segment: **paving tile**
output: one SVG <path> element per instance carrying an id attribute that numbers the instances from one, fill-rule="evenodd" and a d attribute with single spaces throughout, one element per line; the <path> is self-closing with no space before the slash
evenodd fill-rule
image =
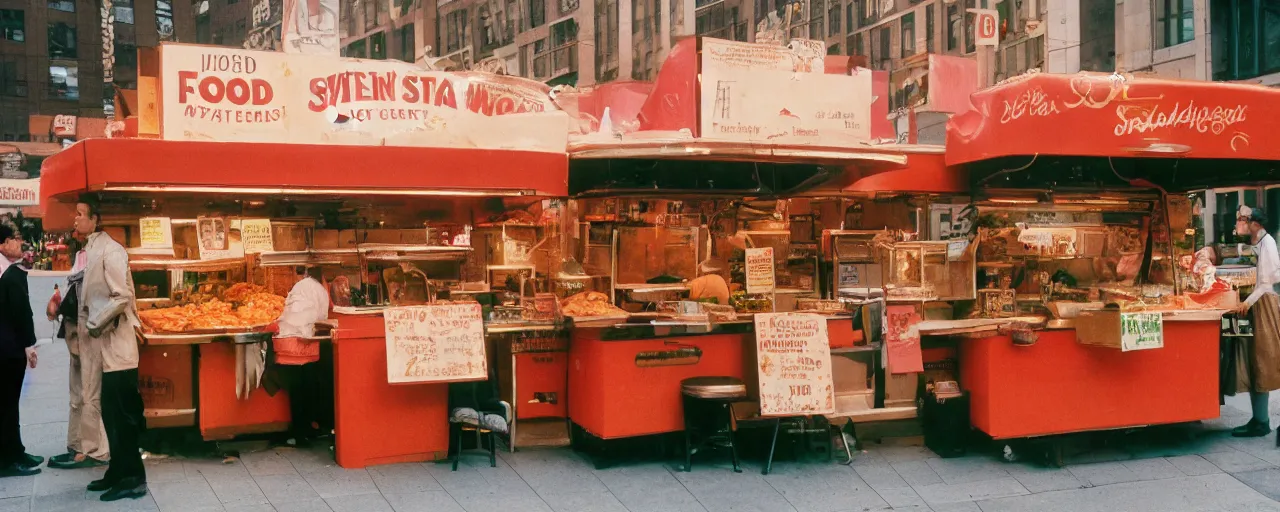
<path id="1" fill-rule="evenodd" d="M 259 488 L 271 503 L 279 508 L 280 503 L 305 502 L 312 501 L 321 497 L 304 478 L 296 474 L 290 475 L 268 475 L 255 478 Z"/>
<path id="2" fill-rule="evenodd" d="M 1103 462 L 1098 463 L 1069 466 L 1069 471 L 1078 479 L 1091 486 L 1098 486 L 1142 480 L 1136 473 L 1120 462 Z"/>
<path id="3" fill-rule="evenodd" d="M 926 506 L 925 500 L 914 490 L 910 488 L 892 488 L 877 490 L 877 493 L 885 503 L 895 510 L 907 507 L 922 507 Z"/>
<path id="4" fill-rule="evenodd" d="M 809 465 L 778 472 L 765 477 L 766 482 L 785 498 L 794 507 L 800 512 L 829 511 L 842 509 L 855 505 L 866 507 L 889 507 L 885 500 L 850 469 L 840 465 Z"/>
<path id="5" fill-rule="evenodd" d="M 1089 485 L 1077 478 L 1069 470 L 1062 468 L 1048 468 L 1027 464 L 1010 464 L 1009 473 L 1031 493 L 1084 488 Z"/>
<path id="6" fill-rule="evenodd" d="M 1270 468 L 1261 470 L 1234 473 L 1232 476 L 1247 485 L 1252 489 L 1273 500 L 1280 500 L 1280 468 Z"/>
<path id="7" fill-rule="evenodd" d="M 924 460 L 919 460 L 915 461 L 911 461 L 892 463 L 891 467 L 911 486 L 928 485 L 943 483 L 943 479 L 934 470 L 930 465 L 930 461 Z"/>
<path id="8" fill-rule="evenodd" d="M 333 457 L 332 453 L 327 447 L 319 446 L 315 446 L 304 449 L 283 447 L 270 450 L 288 460 L 297 472 L 303 473 L 339 467 Z"/>
<path id="9" fill-rule="evenodd" d="M 0 512 L 31 512 L 31 497 L 23 497 L 16 497 L 0 499 Z"/>
<path id="10" fill-rule="evenodd" d="M 945 459 L 939 458 L 927 460 L 928 465 L 938 474 L 945 483 L 952 484 L 958 484 L 1005 478 L 1009 476 L 1006 467 L 1008 463 L 989 457 L 977 456 L 975 457 L 951 458 Z"/>
<path id="11" fill-rule="evenodd" d="M 374 494 L 380 492 L 366 469 L 346 469 L 339 467 L 334 467 L 300 474 L 321 497 L 327 499 L 336 496 Z"/>
<path id="12" fill-rule="evenodd" d="M 540 494 L 543 500 L 556 512 L 629 512 L 625 506 L 609 491 L 556 494 Z"/>
<path id="13" fill-rule="evenodd" d="M 916 492 L 930 505 L 973 501 L 1030 494 L 1015 478 L 1006 477 L 1000 479 L 971 482 L 959 484 L 941 484 L 914 488 Z"/>
<path id="14" fill-rule="evenodd" d="M 1171 462 L 1164 458 L 1154 458 L 1152 459 L 1133 460 L 1121 463 L 1127 468 L 1133 472 L 1141 480 L 1158 480 L 1186 476 L 1174 466 Z"/>
<path id="15" fill-rule="evenodd" d="M 174 459 L 167 459 L 156 461 L 143 461 L 148 482 L 160 483 L 163 482 L 182 482 L 187 480 L 187 467 L 185 461 Z M 105 474 L 105 468 L 101 471 Z"/>
<path id="16" fill-rule="evenodd" d="M 372 493 L 370 494 L 362 494 L 334 496 L 325 498 L 325 501 L 333 512 L 394 512 L 387 500 L 380 493 Z"/>
<path id="17" fill-rule="evenodd" d="M 30 397 L 20 401 L 19 411 L 20 425 L 40 425 L 58 423 L 64 423 L 68 421 L 69 403 L 65 394 L 61 397 L 39 398 Z"/>
<path id="18" fill-rule="evenodd" d="M 1078 490 L 1049 492 L 1024 496 L 979 501 L 982 512 L 1159 512 L 1182 511 L 1209 512 L 1250 511 L 1260 506 L 1275 505 L 1270 500 L 1228 475 L 1219 474 L 1167 480 L 1132 482 Z"/>
<path id="19" fill-rule="evenodd" d="M 148 488 L 149 492 L 162 511 L 222 511 L 222 505 L 218 498 L 204 479 L 179 482 L 149 483 Z"/>
<path id="20" fill-rule="evenodd" d="M 36 480 L 39 475 L 33 476 L 0 478 L 0 498 L 6 498 L 30 496 L 34 494 Z"/>
<path id="21" fill-rule="evenodd" d="M 269 504 L 257 504 L 255 505 L 245 505 L 241 506 L 233 505 L 224 505 L 225 512 L 276 512 L 276 508 Z"/>
<path id="22" fill-rule="evenodd" d="M 796 512 L 795 508 L 779 493 L 766 485 L 764 487 L 746 491 L 734 489 L 730 490 L 713 489 L 702 492 L 693 492 L 701 505 L 711 512 Z"/>
<path id="23" fill-rule="evenodd" d="M 43 496 L 36 496 L 33 500 L 31 510 L 41 512 L 152 512 L 160 510 L 151 494 L 132 500 L 122 500 L 110 503 L 105 503 L 98 500 L 99 493 L 89 493 L 84 490 L 78 490 Z"/>
<path id="24" fill-rule="evenodd" d="M 410 493 L 383 493 L 384 498 L 389 502 L 395 512 L 464 512 L 463 508 L 446 492 L 442 491 L 434 491 Z"/>
<path id="25" fill-rule="evenodd" d="M 207 475 L 203 477 L 220 501 L 225 507 L 262 505 L 268 503 L 268 499 L 259 487 L 257 482 L 246 474 L 241 476 L 231 475 Z"/>
<path id="26" fill-rule="evenodd" d="M 962 503 L 939 504 L 931 505 L 930 507 L 933 512 L 983 512 L 976 502 L 960 502 Z"/>
<path id="27" fill-rule="evenodd" d="M 1203 455 L 1204 458 L 1218 467 L 1225 472 L 1230 473 L 1259 470 L 1273 467 L 1273 465 L 1249 454 L 1238 450 L 1213 453 Z"/>
<path id="28" fill-rule="evenodd" d="M 240 461 L 247 469 L 249 473 L 255 477 L 264 476 L 297 474 L 297 471 L 289 460 L 283 456 L 273 451 L 266 452 L 246 453 L 241 456 Z"/>
<path id="29" fill-rule="evenodd" d="M 886 489 L 905 488 L 910 485 L 894 470 L 892 466 L 887 465 L 862 466 L 854 468 L 858 476 L 869 485 L 878 492 Z"/>
<path id="30" fill-rule="evenodd" d="M 1168 460 L 1181 472 L 1187 476 L 1199 476 L 1217 473 L 1222 471 L 1215 465 L 1199 455 L 1184 455 L 1186 456 L 1169 457 Z"/>
<path id="31" fill-rule="evenodd" d="M 326 502 L 320 498 L 316 497 L 310 499 L 297 501 L 281 502 L 272 502 L 271 504 L 277 512 L 332 512 L 332 510 Z"/>
<path id="32" fill-rule="evenodd" d="M 680 482 L 668 469 L 666 465 L 661 463 L 646 463 L 642 464 L 615 467 L 593 472 L 595 476 L 615 495 L 635 490 L 639 491 L 668 492 L 676 490 L 685 491 L 684 487 Z"/>
<path id="33" fill-rule="evenodd" d="M 551 508 L 536 494 L 531 491 L 515 493 L 495 491 L 496 492 L 484 492 L 470 493 L 464 496 L 455 496 L 455 500 L 468 512 L 488 512 L 508 510 L 526 512 L 553 512 Z"/>
<path id="34" fill-rule="evenodd" d="M 688 491 L 681 488 L 677 491 L 667 491 L 645 492 L 641 491 L 613 492 L 616 498 L 631 512 L 706 512 L 706 508 Z"/>
<path id="35" fill-rule="evenodd" d="M 101 478 L 105 473 L 105 468 L 88 468 L 73 470 L 56 470 L 45 467 L 40 474 L 35 476 L 34 495 L 45 495 L 54 494 L 66 491 L 85 491 L 89 482 Z M 2 492 L 4 482 L 0 479 L 0 492 Z"/>
<path id="36" fill-rule="evenodd" d="M 503 460 L 535 491 L 541 495 L 556 494 L 568 494 L 592 492 L 607 492 L 608 488 L 596 477 L 594 467 L 574 452 L 567 450 L 536 450 L 503 455 Z M 492 473 L 502 475 L 502 471 Z"/>
<path id="37" fill-rule="evenodd" d="M 381 494 L 409 494 L 436 491 L 443 491 L 443 488 L 423 465 L 418 463 L 400 464 L 375 466 L 367 468 L 368 472 Z"/>

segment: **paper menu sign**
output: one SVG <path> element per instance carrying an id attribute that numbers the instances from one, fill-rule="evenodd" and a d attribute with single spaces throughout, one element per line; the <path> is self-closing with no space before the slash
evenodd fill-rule
<path id="1" fill-rule="evenodd" d="M 477 302 L 452 304 L 441 304 L 392 308 L 384 310 L 388 384 L 460 382 L 487 379 L 487 363 L 481 307 Z"/>
<path id="2" fill-rule="evenodd" d="M 921 320 L 913 305 L 892 305 L 885 308 L 886 326 L 887 365 L 889 372 L 893 374 L 914 373 L 923 372 L 921 341 L 918 326 Z"/>
<path id="3" fill-rule="evenodd" d="M 775 288 L 775 263 L 772 246 L 762 248 L 745 248 L 745 269 L 746 291 L 751 294 L 764 293 L 772 293 Z"/>
<path id="4" fill-rule="evenodd" d="M 1121 313 L 1120 317 L 1121 331 L 1121 351 L 1126 351 L 1163 348 L 1163 315 L 1158 312 L 1137 312 L 1135 313 Z"/>
<path id="5" fill-rule="evenodd" d="M 240 228 L 242 245 L 245 253 L 249 254 L 265 252 L 270 252 L 274 250 L 274 244 L 271 224 L 269 219 L 242 219 Z"/>
<path id="6" fill-rule="evenodd" d="M 834 390 L 831 372 L 831 358 L 826 319 L 820 315 L 801 313 L 760 313 L 755 315 L 755 325 L 760 406 L 760 415 L 768 417 L 829 414 L 834 412 Z"/>
<path id="7" fill-rule="evenodd" d="M 153 249 L 170 249 L 173 245 L 173 236 L 171 224 L 171 219 L 167 217 L 144 217 L 139 220 L 140 243 L 142 248 Z"/>

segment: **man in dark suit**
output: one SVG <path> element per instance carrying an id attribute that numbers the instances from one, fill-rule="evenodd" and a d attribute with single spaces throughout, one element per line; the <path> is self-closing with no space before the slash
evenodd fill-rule
<path id="1" fill-rule="evenodd" d="M 43 458 L 27 454 L 21 440 L 19 417 L 19 404 L 23 380 L 27 366 L 35 368 L 37 364 L 35 344 L 34 318 L 30 304 L 26 272 L 15 263 L 23 257 L 22 238 L 11 224 L 0 223 L 0 477 L 32 475 L 40 472 L 39 465 L 43 462 Z"/>

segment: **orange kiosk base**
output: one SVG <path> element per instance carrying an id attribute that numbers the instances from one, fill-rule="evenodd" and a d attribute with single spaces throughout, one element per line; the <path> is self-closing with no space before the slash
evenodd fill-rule
<path id="1" fill-rule="evenodd" d="M 382 315 L 350 315 L 334 314 L 338 327 L 333 332 L 335 404 L 335 447 L 337 464 L 345 468 L 360 468 L 372 465 L 441 460 L 447 457 L 449 445 L 448 402 L 448 384 L 420 384 L 392 385 L 387 382 L 386 342 Z"/>
<path id="2" fill-rule="evenodd" d="M 1218 371 L 1220 325 L 1216 321 L 1165 321 L 1163 348 L 1125 352 L 1116 349 L 1078 344 L 1075 330 L 1041 331 L 1035 345 L 1016 346 L 1007 335 L 962 341 L 960 347 L 960 381 L 970 395 L 972 426 L 995 439 L 1013 439 L 1098 430 L 1190 422 L 1215 418 L 1220 415 Z"/>
<path id="3" fill-rule="evenodd" d="M 255 389 L 245 401 L 236 397 L 236 364 L 235 347 L 232 343 L 217 342 L 200 345 L 198 369 L 199 379 L 199 425 L 202 436 L 205 440 L 227 440 L 239 435 L 288 431 L 291 418 L 290 406 L 287 395 L 281 391 L 272 396 L 263 388 Z"/>

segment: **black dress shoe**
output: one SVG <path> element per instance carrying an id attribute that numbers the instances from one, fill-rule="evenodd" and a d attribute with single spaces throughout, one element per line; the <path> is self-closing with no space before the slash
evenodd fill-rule
<path id="1" fill-rule="evenodd" d="M 115 481 L 104 478 L 96 480 L 90 482 L 87 487 L 88 491 L 95 492 L 105 491 L 111 489 L 115 485 Z"/>
<path id="2" fill-rule="evenodd" d="M 1268 435 L 1271 431 L 1269 425 L 1251 420 L 1243 426 L 1233 429 L 1232 436 L 1240 438 L 1261 437 Z"/>
<path id="3" fill-rule="evenodd" d="M 50 457 L 49 461 L 51 466 L 55 463 L 65 463 L 74 461 L 78 454 L 73 451 L 69 451 L 69 452 L 54 456 Z"/>
<path id="4" fill-rule="evenodd" d="M 20 457 L 18 463 L 26 467 L 31 468 L 37 467 L 46 461 L 44 457 L 24 453 L 22 457 Z"/>
<path id="5" fill-rule="evenodd" d="M 73 456 L 70 460 L 65 460 L 55 457 L 49 460 L 48 467 L 54 469 L 75 469 L 97 467 L 104 466 L 108 464 L 107 462 L 95 459 L 84 455 L 80 460 L 76 460 Z"/>
<path id="6" fill-rule="evenodd" d="M 12 463 L 2 467 L 0 467 L 0 478 L 7 477 L 11 477 L 30 476 L 39 474 L 42 471 L 38 468 L 28 467 L 22 464 L 16 463 Z"/>
<path id="7" fill-rule="evenodd" d="M 147 495 L 147 487 L 145 482 L 135 482 L 123 482 L 109 490 L 100 497 L 100 501 L 109 502 L 125 499 L 137 499 Z"/>

